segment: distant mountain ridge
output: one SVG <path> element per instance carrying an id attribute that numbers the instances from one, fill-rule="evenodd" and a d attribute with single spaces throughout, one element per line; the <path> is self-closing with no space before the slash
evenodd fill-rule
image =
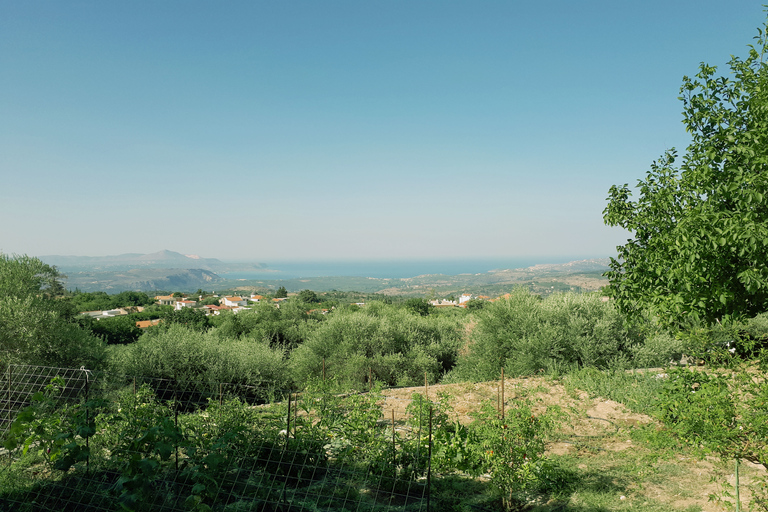
<path id="1" fill-rule="evenodd" d="M 40 259 L 46 263 L 55 266 L 65 273 L 75 271 L 117 271 L 141 268 L 160 269 L 199 269 L 211 272 L 253 271 L 264 269 L 265 266 L 259 263 L 234 263 L 224 262 L 215 258 L 203 258 L 197 255 L 186 255 L 168 250 L 162 250 L 151 254 L 130 253 L 108 256 L 65 256 L 57 255 L 41 256 Z"/>
<path id="2" fill-rule="evenodd" d="M 558 264 L 541 264 L 516 268 L 499 268 L 480 273 L 460 274 L 426 274 L 403 278 L 384 278 L 344 276 L 328 277 L 280 278 L 281 272 L 260 263 L 235 263 L 165 250 L 149 254 L 132 253 L 110 256 L 41 256 L 41 260 L 56 267 L 65 275 L 64 286 L 69 290 L 118 292 L 126 290 L 147 291 L 190 291 L 196 289 L 211 290 L 272 288 L 283 284 L 290 292 L 306 288 L 321 291 L 339 289 L 402 295 L 424 295 L 432 291 L 450 295 L 474 290 L 487 295 L 503 293 L 515 285 L 527 286 L 536 293 L 548 294 L 556 291 L 579 290 L 596 290 L 608 283 L 602 273 L 609 269 L 609 258 L 600 258 L 574 261 Z M 251 275 L 248 279 L 230 277 L 233 275 Z"/>

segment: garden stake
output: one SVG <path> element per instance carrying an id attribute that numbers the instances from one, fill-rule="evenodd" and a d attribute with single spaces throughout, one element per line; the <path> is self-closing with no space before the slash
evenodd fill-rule
<path id="1" fill-rule="evenodd" d="M 134 377 L 133 380 L 133 394 L 136 395 L 136 377 Z"/>
<path id="2" fill-rule="evenodd" d="M 736 502 L 736 512 L 740 512 L 740 502 L 739 479 L 739 471 L 740 459 L 737 457 L 735 460 L 735 480 Z"/>
<path id="3" fill-rule="evenodd" d="M 392 427 L 393 431 L 392 435 L 393 455 L 393 468 L 395 468 L 395 470 L 397 465 L 396 462 L 396 454 L 395 433 L 395 416 L 394 407 L 391 412 L 392 414 Z"/>
<path id="4" fill-rule="evenodd" d="M 430 403 L 429 414 L 429 433 L 428 456 L 427 486 L 427 504 L 426 511 L 429 512 L 430 510 L 431 481 L 431 465 L 432 443 L 432 417 L 433 413 L 432 406 Z"/>
<path id="5" fill-rule="evenodd" d="M 85 406 L 86 420 L 86 425 L 90 424 L 89 423 L 89 409 L 88 405 L 89 393 L 89 384 L 88 375 L 86 372 L 85 394 L 85 398 L 86 402 Z M 86 457 L 86 475 L 90 477 L 90 456 L 89 441 L 90 435 L 87 435 L 85 441 L 86 439 L 86 447 L 88 455 Z"/>
<path id="6" fill-rule="evenodd" d="M 178 403 L 176 394 L 174 394 L 174 405 L 175 421 L 174 421 L 176 429 L 178 430 Z M 177 443 L 175 449 L 175 468 L 178 472 L 178 466 L 179 448 Z"/>
<path id="7" fill-rule="evenodd" d="M 8 383 L 8 419 L 12 418 L 12 387 L 11 372 L 11 368 L 9 365 L 8 370 L 8 379 L 7 377 Z M 10 450 L 9 453 L 10 456 Z"/>
<path id="8" fill-rule="evenodd" d="M 11 402 L 12 397 L 11 374 L 11 369 L 9 365 L 8 370 L 8 417 L 9 421 L 13 416 L 12 412 L 12 400 Z M 12 452 L 8 449 L 9 461 L 12 461 Z"/>
<path id="9" fill-rule="evenodd" d="M 416 458 L 417 462 L 417 468 L 420 461 L 420 439 L 422 431 L 422 410 L 423 408 L 420 403 L 419 408 L 419 427 L 417 437 L 417 454 Z"/>
<path id="10" fill-rule="evenodd" d="M 291 393 L 289 393 L 288 402 L 287 424 L 286 433 L 286 448 L 288 447 L 288 443 L 290 431 L 291 419 Z"/>
<path id="11" fill-rule="evenodd" d="M 369 393 L 372 389 L 372 369 L 373 368 L 369 367 Z"/>
<path id="12" fill-rule="evenodd" d="M 504 383 L 504 369 L 502 366 L 501 371 L 501 419 L 504 420 L 505 416 L 505 404 Z"/>
<path id="13" fill-rule="evenodd" d="M 297 437 L 297 429 L 298 421 L 297 423 L 298 407 L 298 391 L 295 396 L 294 413 L 294 439 L 298 438 Z"/>
<path id="14" fill-rule="evenodd" d="M 325 358 L 323 358 L 322 368 L 323 382 L 325 382 L 326 378 L 326 369 Z"/>
<path id="15" fill-rule="evenodd" d="M 425 398 L 427 401 L 429 400 L 428 395 L 428 384 L 427 373 L 426 371 L 424 375 L 425 389 Z"/>

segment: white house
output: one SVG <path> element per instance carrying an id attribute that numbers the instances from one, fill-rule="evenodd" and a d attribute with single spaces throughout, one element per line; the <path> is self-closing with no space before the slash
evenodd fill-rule
<path id="1" fill-rule="evenodd" d="M 160 305 L 174 305 L 177 299 L 170 295 L 168 296 L 155 296 L 156 303 Z"/>
<path id="2" fill-rule="evenodd" d="M 182 308 L 189 307 L 193 307 L 196 305 L 196 301 L 188 300 L 177 300 L 175 303 L 175 310 L 181 310 Z"/>
<path id="3" fill-rule="evenodd" d="M 472 299 L 473 298 L 471 294 L 462 294 L 460 298 L 459 299 L 459 304 L 462 304 Z"/>
<path id="4" fill-rule="evenodd" d="M 237 306 L 247 306 L 247 299 L 238 296 L 228 296 L 220 298 L 220 304 L 224 306 L 236 307 Z"/>

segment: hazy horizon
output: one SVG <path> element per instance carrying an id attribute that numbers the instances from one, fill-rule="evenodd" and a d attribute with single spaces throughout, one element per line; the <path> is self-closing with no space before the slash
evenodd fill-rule
<path id="1" fill-rule="evenodd" d="M 560 254 L 613 254 L 628 234 L 603 225 L 602 214 L 610 185 L 635 184 L 668 147 L 683 151 L 687 143 L 678 97 L 683 75 L 694 76 L 701 61 L 724 68 L 731 54 L 743 56 L 765 18 L 760 2 L 723 3 L 712 0 L 622 2 L 557 0 L 549 3 L 482 1 L 355 2 L 351 0 L 217 3 L 171 0 L 137 2 L 0 2 L 0 62 L 7 80 L 0 80 L 0 240 L 0 253 L 33 255 L 148 254 L 169 246 L 178 252 L 233 261 L 328 260 L 394 260 L 556 257 Z"/>

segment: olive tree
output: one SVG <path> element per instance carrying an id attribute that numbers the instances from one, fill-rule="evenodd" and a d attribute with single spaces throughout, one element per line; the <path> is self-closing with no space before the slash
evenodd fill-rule
<path id="1" fill-rule="evenodd" d="M 66 302 L 54 297 L 62 287 L 59 281 L 61 277 L 55 267 L 47 265 L 37 258 L 26 256 L 11 256 L 0 253 L 0 368 L 10 364 L 31 364 L 57 366 L 86 366 L 94 369 L 104 358 L 104 342 L 88 331 L 81 328 L 74 320 Z"/>

